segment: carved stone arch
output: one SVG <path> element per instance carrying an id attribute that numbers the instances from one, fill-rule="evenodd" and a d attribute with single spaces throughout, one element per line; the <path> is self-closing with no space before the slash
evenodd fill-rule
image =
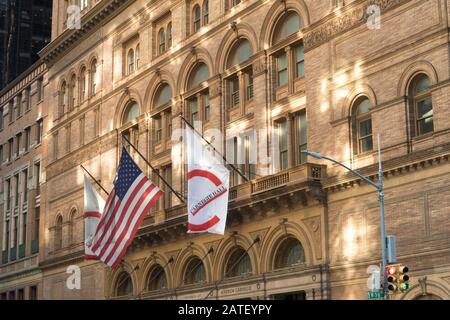
<path id="1" fill-rule="evenodd" d="M 178 78 L 177 83 L 177 87 L 181 94 L 187 90 L 187 84 L 191 73 L 197 64 L 201 62 L 205 63 L 208 68 L 209 72 L 209 76 L 210 78 L 217 73 L 216 69 L 214 66 L 214 62 L 211 56 L 207 50 L 202 48 L 194 47 L 189 55 L 185 59 L 180 69 Z"/>
<path id="2" fill-rule="evenodd" d="M 207 252 L 206 248 L 196 244 L 192 244 L 181 251 L 176 260 L 174 266 L 174 287 L 182 286 L 185 270 L 191 258 L 196 257 L 201 259 L 205 256 Z M 214 279 L 212 279 L 213 271 L 212 273 L 213 266 L 210 254 L 204 258 L 203 263 L 205 270 L 206 282 L 210 282 Z"/>
<path id="3" fill-rule="evenodd" d="M 236 247 L 240 247 L 245 250 L 246 250 L 252 245 L 253 241 L 247 237 L 239 234 L 237 234 L 230 237 L 220 244 L 214 259 L 214 280 L 218 280 L 222 278 L 225 274 L 225 270 L 228 260 Z M 254 245 L 248 252 L 250 259 L 252 267 L 252 274 L 260 274 L 259 261 L 260 259 L 256 245 Z"/>
<path id="4" fill-rule="evenodd" d="M 302 244 L 305 254 L 305 261 L 307 265 L 314 264 L 315 259 L 314 252 L 314 242 L 311 237 L 311 236 L 307 231 L 307 227 L 301 223 L 286 222 L 279 225 L 270 232 L 265 238 L 261 251 L 263 254 L 261 257 L 261 272 L 268 272 L 273 271 L 274 267 L 275 256 L 280 245 L 288 236 L 293 236 Z"/>
<path id="5" fill-rule="evenodd" d="M 143 109 L 142 99 L 139 92 L 137 90 L 133 89 L 128 89 L 124 92 L 120 98 L 115 111 L 114 120 L 114 128 L 118 128 L 122 125 L 121 121 L 126 110 L 126 108 L 131 101 L 135 101 L 138 103 L 140 111 L 140 115 L 142 115 L 144 110 Z"/>
<path id="6" fill-rule="evenodd" d="M 78 78 L 80 77 L 82 69 L 85 68 L 86 71 L 86 73 L 89 68 L 89 67 L 86 61 L 84 60 L 82 60 L 78 65 L 77 69 L 76 67 L 76 72 L 78 76 Z"/>
<path id="7" fill-rule="evenodd" d="M 264 49 L 271 47 L 271 41 L 277 25 L 281 17 L 282 17 L 286 10 L 295 11 L 299 15 L 303 22 L 304 27 L 310 26 L 310 17 L 308 8 L 304 0 L 287 0 L 282 2 L 280 1 L 276 1 L 269 10 L 263 22 L 260 37 L 260 46 Z"/>
<path id="8" fill-rule="evenodd" d="M 71 215 L 74 213 L 76 214 L 80 212 L 80 211 L 77 205 L 75 204 L 73 204 L 70 208 L 68 212 L 68 216 L 69 214 L 68 218 L 70 219 Z"/>
<path id="9" fill-rule="evenodd" d="M 155 268 L 159 266 L 164 269 L 166 277 L 167 284 L 167 288 L 174 288 L 173 279 L 173 271 L 170 264 L 168 264 L 169 259 L 162 255 L 157 253 L 155 253 L 145 259 L 140 269 L 142 270 L 140 282 L 142 284 L 140 290 L 146 292 L 148 289 L 148 282 Z"/>
<path id="10" fill-rule="evenodd" d="M 354 104 L 360 97 L 364 96 L 368 98 L 372 106 L 376 106 L 378 104 L 376 95 L 373 89 L 367 84 L 359 84 L 350 90 L 350 91 L 346 97 L 343 101 L 340 107 L 341 111 L 341 118 L 352 117 Z"/>
<path id="11" fill-rule="evenodd" d="M 159 75 L 155 74 L 151 79 L 147 88 L 145 92 L 144 101 L 144 107 L 146 112 L 151 111 L 154 100 L 155 95 L 162 83 L 167 83 L 171 87 L 172 93 L 173 98 L 176 97 L 178 90 L 176 81 L 172 75 L 172 74 L 164 70 L 160 70 Z"/>
<path id="12" fill-rule="evenodd" d="M 118 278 L 123 271 L 127 272 L 130 277 L 131 281 L 132 281 L 133 291 L 132 295 L 135 296 L 139 293 L 140 288 L 138 288 L 138 277 L 136 272 L 133 272 L 133 267 L 130 263 L 125 260 L 122 260 L 122 261 L 117 267 L 110 271 L 108 277 L 110 281 L 106 282 L 109 283 L 109 287 L 106 292 L 108 292 L 110 297 L 114 297 L 116 289 Z"/>
<path id="13" fill-rule="evenodd" d="M 63 225 L 65 220 L 64 217 L 64 213 L 63 215 L 62 211 L 58 211 L 56 215 L 55 216 L 53 224 L 54 227 L 56 228 L 59 217 L 61 217 L 62 221 L 62 223 Z"/>
<path id="14" fill-rule="evenodd" d="M 235 31 L 229 30 L 225 35 L 219 47 L 215 65 L 217 69 L 218 73 L 222 73 L 226 68 L 226 63 L 230 53 L 234 45 L 237 41 L 241 39 L 245 39 L 249 41 L 252 47 L 253 55 L 260 51 L 260 47 L 256 33 L 252 27 L 248 24 L 242 22 L 236 25 L 237 31 L 237 36 Z"/>
<path id="15" fill-rule="evenodd" d="M 425 276 L 425 278 L 419 279 L 419 284 L 414 285 L 404 294 L 399 297 L 400 300 L 414 300 L 420 298 L 421 296 L 425 296 L 430 295 L 438 297 L 443 300 L 450 300 L 450 288 L 441 284 L 445 281 L 439 282 L 431 280 L 427 280 Z"/>
<path id="16" fill-rule="evenodd" d="M 97 62 L 97 65 L 101 64 L 101 62 L 97 53 L 94 52 L 89 55 L 88 62 L 89 60 L 88 66 L 88 70 L 90 71 L 92 64 L 94 60 Z"/>
<path id="17" fill-rule="evenodd" d="M 398 97 L 402 97 L 407 96 L 411 81 L 415 78 L 415 76 L 422 73 L 427 75 L 430 79 L 432 84 L 433 85 L 437 84 L 439 80 L 437 72 L 433 65 L 427 61 L 417 61 L 406 68 L 406 69 L 403 73 L 400 78 L 398 87 L 397 92 Z"/>

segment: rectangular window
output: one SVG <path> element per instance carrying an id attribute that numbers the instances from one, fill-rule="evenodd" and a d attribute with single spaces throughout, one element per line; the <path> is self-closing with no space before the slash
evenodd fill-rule
<path id="1" fill-rule="evenodd" d="M 13 155 L 13 138 L 12 138 L 8 140 L 8 161 L 12 161 Z"/>
<path id="2" fill-rule="evenodd" d="M 161 115 L 157 115 L 154 120 L 155 128 L 155 137 L 156 143 L 160 143 L 162 140 L 162 120 Z"/>
<path id="3" fill-rule="evenodd" d="M 36 207 L 35 209 L 34 224 L 34 234 L 33 238 L 38 244 L 39 240 L 39 235 L 40 217 L 40 207 Z"/>
<path id="4" fill-rule="evenodd" d="M 194 17 L 193 26 L 193 31 L 196 32 L 200 29 L 200 15 Z"/>
<path id="5" fill-rule="evenodd" d="M 43 135 L 43 119 L 39 119 L 37 122 L 37 142 L 39 145 L 42 141 Z"/>
<path id="6" fill-rule="evenodd" d="M 37 300 L 37 287 L 35 286 L 31 286 L 29 289 L 29 300 Z"/>
<path id="7" fill-rule="evenodd" d="M 299 46 L 295 48 L 295 67 L 296 65 L 295 73 L 295 78 L 304 77 L 304 71 L 305 73 L 304 66 L 305 61 L 304 56 L 304 48 L 303 46 Z"/>
<path id="8" fill-rule="evenodd" d="M 17 173 L 14 177 L 14 190 L 15 203 L 14 201 L 15 207 L 18 207 L 19 203 L 19 196 L 20 198 L 19 189 L 19 176 Z"/>
<path id="9" fill-rule="evenodd" d="M 233 163 L 235 167 L 238 167 L 239 166 L 238 162 L 238 138 L 236 137 L 235 136 L 232 140 L 232 146 L 233 150 L 232 163 Z M 231 173 L 232 182 L 232 186 L 237 186 L 239 177 L 237 171 L 233 169 L 231 169 L 232 175 Z"/>
<path id="10" fill-rule="evenodd" d="M 88 0 L 80 0 L 80 7 L 81 11 L 82 11 L 87 8 L 88 4 L 87 3 Z"/>
<path id="11" fill-rule="evenodd" d="M 358 121 L 359 148 L 360 152 L 361 153 L 367 152 L 373 150 L 372 129 L 372 123 L 370 117 L 369 119 L 361 120 Z"/>
<path id="12" fill-rule="evenodd" d="M 8 300 L 16 300 L 16 296 L 15 291 L 11 291 L 9 292 L 9 296 Z"/>
<path id="13" fill-rule="evenodd" d="M 170 111 L 167 111 L 166 115 L 167 123 L 167 139 L 169 139 L 170 141 L 172 134 L 172 115 Z"/>
<path id="14" fill-rule="evenodd" d="M 277 122 L 278 139 L 279 147 L 279 160 L 280 170 L 283 170 L 288 168 L 288 132 L 287 121 L 288 120 L 284 119 Z"/>
<path id="15" fill-rule="evenodd" d="M 210 105 L 209 96 L 210 95 L 206 94 L 204 95 L 203 96 L 204 114 L 204 121 L 207 122 L 210 120 Z"/>
<path id="16" fill-rule="evenodd" d="M 251 68 L 250 70 L 246 72 L 246 99 L 247 101 L 252 99 L 253 97 L 253 71 Z"/>
<path id="17" fill-rule="evenodd" d="M 23 197 L 23 201 L 26 202 L 28 201 L 28 169 L 25 169 L 23 172 L 22 176 L 22 180 L 23 186 L 22 184 L 23 191 L 22 189 Z"/>
<path id="18" fill-rule="evenodd" d="M 12 123 L 14 120 L 14 115 L 13 108 L 14 104 L 13 101 L 10 101 L 9 104 L 9 109 L 8 107 L 9 111 L 8 110 L 9 114 L 9 123 Z"/>
<path id="19" fill-rule="evenodd" d="M 431 98 L 427 98 L 427 99 L 420 101 L 417 102 L 417 125 L 418 135 L 422 135 L 434 131 L 433 115 L 432 100 Z"/>
<path id="20" fill-rule="evenodd" d="M 168 186 L 164 185 L 164 208 L 167 209 L 171 208 L 172 198 L 172 192 Z M 169 166 L 164 167 L 163 171 L 164 177 L 165 180 L 170 184 L 172 184 L 172 166 L 169 165 Z"/>
<path id="21" fill-rule="evenodd" d="M 26 109 L 27 111 L 31 110 L 32 104 L 31 93 L 31 89 L 32 88 L 28 87 L 25 92 L 26 92 Z"/>
<path id="22" fill-rule="evenodd" d="M 44 96 L 44 82 L 43 78 L 40 78 L 38 81 L 38 100 L 41 101 L 43 100 Z"/>
<path id="23" fill-rule="evenodd" d="M 276 58 L 277 79 L 277 82 L 278 86 L 282 86 L 287 84 L 288 82 L 288 73 L 287 58 L 286 53 L 283 53 Z"/>
<path id="24" fill-rule="evenodd" d="M 7 178 L 5 187 L 6 197 L 6 209 L 8 212 L 11 208 L 11 180 Z"/>
<path id="25" fill-rule="evenodd" d="M 21 241 L 20 243 L 25 247 L 26 242 L 27 230 L 27 212 L 24 212 L 23 215 L 23 221 L 22 219 L 23 228 L 22 232 Z"/>
<path id="26" fill-rule="evenodd" d="M 24 300 L 24 289 L 18 289 L 17 294 L 18 292 L 17 299 L 18 300 Z"/>
<path id="27" fill-rule="evenodd" d="M 18 118 L 22 115 L 23 107 L 23 98 L 21 93 L 17 98 L 17 113 L 16 118 Z"/>
<path id="28" fill-rule="evenodd" d="M 40 162 L 36 162 L 34 166 L 35 184 L 36 191 L 36 195 L 37 197 L 40 193 L 40 173 L 41 175 L 40 168 Z"/>
<path id="29" fill-rule="evenodd" d="M 245 163 L 244 166 L 244 170 L 246 177 L 250 180 L 252 180 L 256 178 L 256 145 L 254 139 L 254 135 L 251 136 L 247 134 L 244 137 L 244 159 Z"/>
<path id="30" fill-rule="evenodd" d="M 0 166 L 2 164 L 3 160 L 3 145 L 0 145 Z"/>
<path id="31" fill-rule="evenodd" d="M 229 92 L 230 96 L 229 99 L 230 103 L 230 107 L 232 108 L 239 105 L 240 100 L 239 93 L 239 79 L 236 75 L 229 80 Z"/>
<path id="32" fill-rule="evenodd" d="M 198 99 L 195 97 L 190 100 L 189 103 L 191 115 L 191 122 L 193 126 L 197 120 L 198 122 L 200 119 L 198 107 Z"/>
<path id="33" fill-rule="evenodd" d="M 22 140 L 21 142 L 22 138 L 22 133 L 18 133 L 20 134 L 17 134 L 16 139 L 16 147 L 15 152 L 18 157 L 20 151 Z"/>
<path id="34" fill-rule="evenodd" d="M 13 249 L 17 249 L 18 243 L 18 216 L 14 217 L 14 221 L 13 238 Z"/>
<path id="35" fill-rule="evenodd" d="M 24 147 L 25 151 L 28 151 L 29 149 L 30 143 L 31 129 L 32 128 L 29 127 L 25 128 L 25 136 Z"/>
<path id="36" fill-rule="evenodd" d="M 4 126 L 4 119 L 3 112 L 4 108 L 2 107 L 0 107 L 0 131 L 3 130 Z"/>
<path id="37" fill-rule="evenodd" d="M 307 151 L 307 128 L 306 111 L 302 110 L 296 117 L 296 129 L 297 133 L 296 137 L 297 141 L 297 155 L 296 159 L 297 165 L 301 164 L 306 163 L 307 159 L 307 155 L 301 151 Z"/>

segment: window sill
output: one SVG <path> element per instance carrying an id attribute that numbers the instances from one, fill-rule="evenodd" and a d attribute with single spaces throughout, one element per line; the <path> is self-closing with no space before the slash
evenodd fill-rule
<path id="1" fill-rule="evenodd" d="M 431 132 L 425 134 L 421 134 L 423 135 L 413 137 L 412 140 L 413 142 L 418 141 L 426 140 L 427 139 L 431 137 L 433 137 L 435 132 L 433 132 L 435 131 Z"/>

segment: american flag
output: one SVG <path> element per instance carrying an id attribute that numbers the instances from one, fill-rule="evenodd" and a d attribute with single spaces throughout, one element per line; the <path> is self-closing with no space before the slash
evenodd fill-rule
<path id="1" fill-rule="evenodd" d="M 114 183 L 114 187 L 107 199 L 103 212 L 92 241 L 91 249 L 99 259 L 112 268 L 113 268 L 120 262 L 128 247 L 132 242 L 138 228 L 147 214 L 150 207 L 162 196 L 162 191 L 150 180 L 146 176 L 139 168 L 129 155 L 124 147 Z"/>

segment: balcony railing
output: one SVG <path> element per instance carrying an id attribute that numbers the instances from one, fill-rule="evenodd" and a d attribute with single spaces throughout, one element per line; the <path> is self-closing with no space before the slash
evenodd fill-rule
<path id="1" fill-rule="evenodd" d="M 282 186 L 289 182 L 289 172 L 285 172 L 285 173 L 278 174 L 276 175 L 261 179 L 253 183 L 252 184 L 252 193 L 255 193 L 263 191 L 277 187 Z"/>

